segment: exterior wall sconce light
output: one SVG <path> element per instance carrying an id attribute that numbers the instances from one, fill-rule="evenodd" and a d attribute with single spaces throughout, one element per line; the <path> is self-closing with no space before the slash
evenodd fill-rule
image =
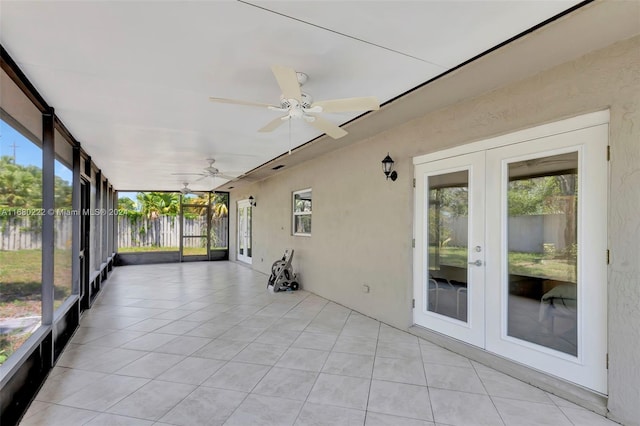
<path id="1" fill-rule="evenodd" d="M 386 157 L 382 160 L 382 163 L 383 171 L 385 175 L 387 180 L 390 179 L 394 182 L 397 178 L 397 172 L 392 170 L 393 169 L 394 161 L 389 155 L 389 152 Z"/>
<path id="2" fill-rule="evenodd" d="M 249 202 L 250 206 L 255 207 L 257 206 L 257 202 L 255 200 L 253 196 L 250 196 L 249 198 Z"/>

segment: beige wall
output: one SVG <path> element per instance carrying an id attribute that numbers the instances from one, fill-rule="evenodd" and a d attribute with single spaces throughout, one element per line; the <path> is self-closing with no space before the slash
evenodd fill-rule
<path id="1" fill-rule="evenodd" d="M 394 326 L 404 329 L 411 325 L 412 274 L 413 174 L 412 157 L 584 113 L 611 108 L 610 144 L 612 151 L 610 184 L 609 235 L 611 254 L 608 285 L 609 401 L 610 417 L 626 424 L 640 424 L 640 371 L 635 360 L 640 352 L 640 174 L 640 36 L 597 51 L 479 97 L 462 101 L 355 144 L 314 159 L 266 180 L 232 192 L 232 219 L 235 211 L 233 205 L 236 200 L 253 195 L 259 204 L 254 213 L 254 268 L 268 274 L 272 262 L 288 247 L 296 250 L 294 265 L 303 288 Z M 313 189 L 313 237 L 291 236 L 291 192 L 308 187 Z M 397 182 L 385 181 L 380 163 L 388 151 L 394 159 L 399 176 Z M 456 79 L 474 71 L 472 65 L 445 78 Z M 363 283 L 371 288 L 370 294 L 362 291 Z M 491 60 L 491 54 L 481 60 Z"/>

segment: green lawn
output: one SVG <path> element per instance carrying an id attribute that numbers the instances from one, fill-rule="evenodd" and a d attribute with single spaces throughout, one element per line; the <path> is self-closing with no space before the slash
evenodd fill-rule
<path id="1" fill-rule="evenodd" d="M 120 253 L 135 253 L 156 252 L 179 251 L 179 247 L 169 247 L 147 246 L 141 247 L 119 247 L 117 251 Z"/>
<path id="2" fill-rule="evenodd" d="M 17 250 L 13 251 L 0 251 L 0 305 L 15 300 L 41 300 L 41 295 L 42 265 L 41 250 Z M 71 250 L 56 249 L 54 255 L 54 281 L 55 285 L 54 294 L 55 300 L 64 300 L 71 292 Z"/>
<path id="3" fill-rule="evenodd" d="M 575 263 L 575 259 L 569 259 L 547 255 L 543 253 L 533 253 L 509 252 L 509 274 L 572 282 L 576 282 Z M 442 247 L 440 250 L 440 264 L 443 265 L 463 268 L 467 268 L 468 264 L 467 255 L 467 249 L 462 247 Z M 434 257 L 435 251 L 435 247 L 429 247 L 430 258 Z"/>
<path id="4" fill-rule="evenodd" d="M 14 251 L 0 251 L 0 318 L 18 318 L 30 316 L 39 316 L 41 312 L 41 250 L 18 250 Z M 71 250 L 56 249 L 54 255 L 54 309 L 60 306 L 65 299 L 71 294 Z M 27 340 L 30 334 L 17 330 L 11 333 L 0 335 L 0 365 Z"/>

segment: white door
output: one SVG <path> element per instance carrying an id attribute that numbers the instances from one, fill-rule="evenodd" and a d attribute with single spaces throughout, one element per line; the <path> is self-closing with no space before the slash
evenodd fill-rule
<path id="1" fill-rule="evenodd" d="M 237 259 L 243 262 L 251 264 L 252 262 L 252 207 L 249 200 L 238 200 L 237 207 L 238 216 L 237 219 L 237 229 L 238 233 L 237 238 Z"/>
<path id="2" fill-rule="evenodd" d="M 606 394 L 606 311 L 607 289 L 606 257 L 607 243 L 607 155 L 608 125 L 596 126 L 487 151 L 487 190 L 487 249 L 494 260 L 487 270 L 487 292 L 486 309 L 493 314 L 487 316 L 487 350 L 491 351 Z"/>
<path id="3" fill-rule="evenodd" d="M 414 323 L 478 346 L 484 346 L 484 259 L 485 255 L 484 240 L 484 152 L 454 157 L 416 166 L 416 194 L 422 194 L 416 208 L 416 217 L 422 219 L 416 221 L 415 274 L 419 279 L 415 288 Z"/>
<path id="4" fill-rule="evenodd" d="M 607 275 L 606 271 L 607 213 L 607 157 L 608 123 L 559 129 L 542 126 L 538 136 L 529 128 L 520 139 L 518 134 L 470 145 L 468 153 L 461 153 L 460 148 L 415 159 L 416 203 L 414 273 L 415 323 L 539 370 L 606 394 L 606 323 Z"/>

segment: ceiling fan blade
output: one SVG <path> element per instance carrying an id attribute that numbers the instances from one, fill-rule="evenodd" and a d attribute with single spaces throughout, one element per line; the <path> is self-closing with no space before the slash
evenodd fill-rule
<path id="1" fill-rule="evenodd" d="M 286 116 L 282 117 L 279 117 L 273 120 L 263 127 L 262 128 L 257 131 L 259 132 L 270 132 L 274 130 L 278 127 L 284 122 L 283 118 L 288 117 Z"/>
<path id="2" fill-rule="evenodd" d="M 206 176 L 205 174 L 201 173 L 171 173 L 171 175 L 182 176 Z"/>
<path id="3" fill-rule="evenodd" d="M 309 124 L 325 133 L 329 136 L 335 139 L 338 139 L 348 134 L 347 132 L 333 123 L 323 118 L 318 116 L 314 116 L 315 120 L 308 122 Z"/>
<path id="4" fill-rule="evenodd" d="M 209 97 L 209 100 L 213 102 L 222 103 L 241 105 L 248 106 L 254 106 L 267 108 L 271 107 L 275 108 L 279 108 L 278 106 L 256 102 L 239 100 L 222 98 L 213 97 Z"/>
<path id="5" fill-rule="evenodd" d="M 329 100 L 314 102 L 311 107 L 312 108 L 318 106 L 322 108 L 321 112 L 326 112 L 330 113 L 335 112 L 352 112 L 363 111 L 378 110 L 380 107 L 378 99 L 375 97 L 360 97 L 356 98 L 350 98 Z"/>
<path id="6" fill-rule="evenodd" d="M 232 176 L 220 173 L 219 172 L 216 176 L 221 178 L 223 179 L 232 180 L 237 179 L 237 176 Z"/>
<path id="7" fill-rule="evenodd" d="M 273 65 L 271 68 L 281 90 L 283 95 L 287 99 L 295 99 L 300 101 L 301 97 L 301 91 L 296 72 L 294 69 L 278 65 Z"/>

